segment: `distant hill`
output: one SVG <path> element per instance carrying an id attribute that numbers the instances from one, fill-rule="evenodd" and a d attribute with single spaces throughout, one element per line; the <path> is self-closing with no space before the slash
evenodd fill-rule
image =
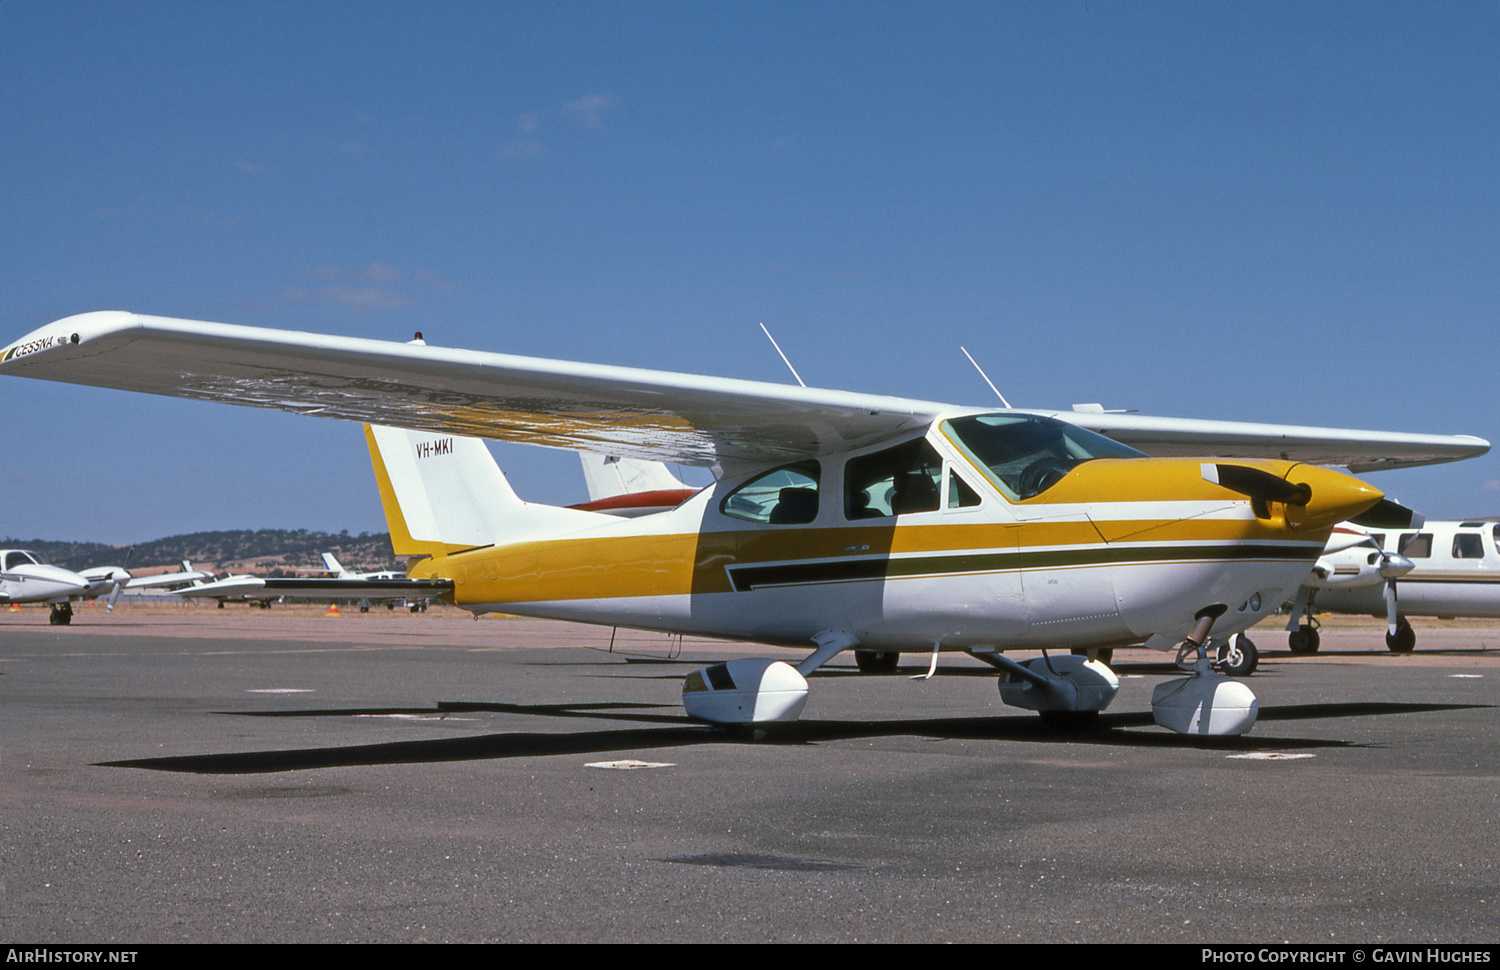
<path id="1" fill-rule="evenodd" d="M 304 530 L 237 530 L 194 533 L 138 543 L 130 559 L 130 569 L 176 565 L 185 558 L 199 569 L 271 573 L 305 567 L 322 568 L 321 553 L 332 552 L 347 568 L 365 570 L 401 568 L 401 563 L 393 555 L 389 533 L 349 535 L 347 531 L 336 534 Z M 123 564 L 129 547 L 97 543 L 5 538 L 0 540 L 0 548 L 21 548 L 31 550 L 47 561 L 75 570 L 96 566 Z"/>

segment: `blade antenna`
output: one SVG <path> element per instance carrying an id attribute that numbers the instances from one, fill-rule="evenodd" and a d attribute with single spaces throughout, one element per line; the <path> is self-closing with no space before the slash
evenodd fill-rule
<path id="1" fill-rule="evenodd" d="M 760 327 L 772 344 L 783 361 L 789 369 L 799 385 L 805 388 L 806 385 L 792 364 L 763 323 L 759 323 Z"/>
<path id="2" fill-rule="evenodd" d="M 965 348 L 961 346 L 961 350 L 997 397 L 1005 408 L 1011 408 L 1011 406 L 974 358 Z"/>

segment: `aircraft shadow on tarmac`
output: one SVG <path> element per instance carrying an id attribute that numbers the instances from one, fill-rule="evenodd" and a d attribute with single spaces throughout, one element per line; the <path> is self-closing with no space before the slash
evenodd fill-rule
<path id="1" fill-rule="evenodd" d="M 1118 747 L 1185 748 L 1201 747 L 1246 752 L 1317 748 L 1357 748 L 1365 745 L 1324 738 L 1194 738 L 1155 728 L 1149 712 L 1102 714 L 1093 728 L 1061 732 L 1029 714 L 980 717 L 840 721 L 804 720 L 768 729 L 728 729 L 699 724 L 680 714 L 653 713 L 666 705 L 622 703 L 536 704 L 441 702 L 433 709 L 356 709 L 265 712 L 246 715 L 268 717 L 423 716 L 476 712 L 548 717 L 644 721 L 653 726 L 592 731 L 517 732 L 348 746 L 176 756 L 106 762 L 99 765 L 203 774 L 251 774 L 337 767 L 416 764 L 572 755 L 602 755 L 650 749 L 743 743 L 805 744 L 885 737 L 920 736 L 938 740 L 969 740 L 1032 743 L 1083 743 Z M 1370 702 L 1262 707 L 1259 721 L 1319 720 L 1475 709 L 1489 705 Z"/>

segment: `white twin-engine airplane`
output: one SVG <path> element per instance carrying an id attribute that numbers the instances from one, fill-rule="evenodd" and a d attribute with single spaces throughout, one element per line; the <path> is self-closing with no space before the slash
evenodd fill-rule
<path id="1" fill-rule="evenodd" d="M 1193 675 L 1158 686 L 1152 701 L 1157 722 L 1187 734 L 1235 734 L 1252 726 L 1258 703 L 1247 688 L 1210 668 L 1224 641 L 1271 613 L 1300 586 L 1336 525 L 1382 503 L 1381 492 L 1326 464 L 1362 471 L 1458 460 L 1488 451 L 1483 439 L 1155 418 L 1125 414 L 972 409 L 925 401 L 100 311 L 56 321 L 0 351 L 0 373 L 292 411 L 374 424 L 367 432 L 397 555 L 425 554 L 410 576 L 452 585 L 444 595 L 459 607 L 812 648 L 799 664 L 751 658 L 708 666 L 685 679 L 683 705 L 696 718 L 732 725 L 794 719 L 808 698 L 806 676 L 843 650 L 932 652 L 962 651 L 1000 668 L 1002 700 L 1062 721 L 1089 720 L 1114 698 L 1119 682 L 1105 664 L 1067 653 L 1145 643 L 1191 659 Z M 509 488 L 479 436 L 713 469 L 717 482 L 669 511 L 634 518 L 523 502 Z M 1006 650 L 1059 651 L 1018 664 Z"/>
<path id="2" fill-rule="evenodd" d="M 90 598 L 91 581 L 85 576 L 62 567 L 45 563 L 33 551 L 17 549 L 0 550 L 0 604 L 48 603 L 51 607 L 49 622 L 54 625 L 67 625 L 72 619 L 72 600 Z"/>
<path id="3" fill-rule="evenodd" d="M 1320 640 L 1314 611 L 1385 616 L 1388 624 L 1385 643 L 1392 652 L 1409 652 L 1416 646 L 1416 635 L 1407 616 L 1500 618 L 1500 524 L 1488 521 L 1435 521 L 1381 529 L 1350 523 L 1337 527 L 1311 575 L 1300 590 L 1287 626 L 1290 649 L 1295 653 L 1316 653 Z"/>

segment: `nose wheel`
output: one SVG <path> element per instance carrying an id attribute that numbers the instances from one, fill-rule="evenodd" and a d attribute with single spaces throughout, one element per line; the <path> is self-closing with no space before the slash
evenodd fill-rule
<path id="1" fill-rule="evenodd" d="M 1248 677 L 1257 669 L 1259 660 L 1258 649 L 1249 637 L 1242 633 L 1231 636 L 1218 647 L 1214 668 L 1230 676 L 1239 677 Z"/>

